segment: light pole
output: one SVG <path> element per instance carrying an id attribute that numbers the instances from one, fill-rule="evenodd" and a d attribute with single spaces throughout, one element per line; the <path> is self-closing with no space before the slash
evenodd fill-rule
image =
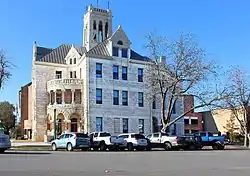
<path id="1" fill-rule="evenodd" d="M 54 109 L 54 139 L 58 138 L 57 137 L 57 134 L 56 125 L 57 127 L 56 122 L 56 109 Z"/>

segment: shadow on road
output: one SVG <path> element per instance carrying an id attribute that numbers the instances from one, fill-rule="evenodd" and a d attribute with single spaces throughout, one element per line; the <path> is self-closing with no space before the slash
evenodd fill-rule
<path id="1" fill-rule="evenodd" d="M 17 155 L 48 155 L 52 153 L 47 152 L 34 152 L 30 151 L 32 152 L 22 151 L 7 151 L 3 153 L 0 153 L 0 155 L 10 154 Z"/>

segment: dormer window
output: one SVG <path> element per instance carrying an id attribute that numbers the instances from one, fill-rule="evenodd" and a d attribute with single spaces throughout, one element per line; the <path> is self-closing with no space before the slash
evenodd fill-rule
<path id="1" fill-rule="evenodd" d="M 70 65 L 72 65 L 72 59 L 70 59 Z"/>
<path id="2" fill-rule="evenodd" d="M 119 45 L 123 45 L 123 42 L 121 40 L 116 43 Z"/>
<path id="3" fill-rule="evenodd" d="M 122 57 L 124 58 L 128 58 L 128 49 L 123 48 L 122 51 Z"/>
<path id="4" fill-rule="evenodd" d="M 74 58 L 74 64 L 76 64 L 76 58 Z"/>
<path id="5" fill-rule="evenodd" d="M 113 47 L 113 51 L 112 52 L 113 54 L 111 55 L 118 57 L 119 57 L 119 48 L 117 47 Z"/>

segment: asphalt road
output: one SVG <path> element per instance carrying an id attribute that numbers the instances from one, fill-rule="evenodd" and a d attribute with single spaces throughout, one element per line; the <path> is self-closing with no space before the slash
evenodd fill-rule
<path id="1" fill-rule="evenodd" d="M 162 151 L 140 152 L 66 152 L 62 151 L 56 152 L 7 152 L 4 154 L 0 154 L 0 176 L 83 176 L 103 176 L 107 175 L 118 176 L 192 176 L 197 175 L 208 176 L 215 175 L 213 176 L 222 175 L 231 176 L 235 175 L 240 176 L 249 176 L 250 170 L 250 150 L 229 150 L 219 151 L 206 150 L 202 151 L 174 151 L 168 152 Z"/>

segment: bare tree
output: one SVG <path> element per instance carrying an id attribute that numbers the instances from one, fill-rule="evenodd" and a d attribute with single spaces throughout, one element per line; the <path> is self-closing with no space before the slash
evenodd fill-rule
<path id="1" fill-rule="evenodd" d="M 228 79 L 228 86 L 229 88 L 227 94 L 229 95 L 225 100 L 225 105 L 226 107 L 231 109 L 232 113 L 235 117 L 239 123 L 244 135 L 244 145 L 246 148 L 247 144 L 247 137 L 250 142 L 250 115 L 249 110 L 250 110 L 249 106 L 250 100 L 250 82 L 247 81 L 247 75 L 243 71 L 236 67 L 229 70 Z"/>
<path id="2" fill-rule="evenodd" d="M 205 51 L 201 48 L 198 45 L 192 36 L 188 34 L 181 34 L 180 38 L 175 42 L 171 42 L 166 38 L 161 36 L 157 36 L 153 34 L 149 34 L 147 37 L 148 43 L 146 46 L 150 53 L 150 57 L 153 61 L 148 64 L 147 69 L 146 81 L 148 84 L 151 94 L 151 100 L 153 96 L 159 96 L 161 100 L 161 118 L 163 127 L 161 131 L 165 131 L 173 124 L 195 109 L 207 106 L 208 107 L 215 105 L 222 100 L 224 89 L 219 90 L 219 86 L 215 86 L 215 84 L 209 84 L 208 80 L 217 77 L 216 67 L 214 63 L 205 60 Z M 171 115 L 174 107 L 177 100 L 182 100 L 185 95 L 193 95 L 196 101 L 196 104 L 188 110 L 180 114 L 178 117 L 171 121 Z M 160 56 L 165 56 L 166 58 Z"/>
<path id="3" fill-rule="evenodd" d="M 4 88 L 3 87 L 5 83 L 12 75 L 10 71 L 10 70 L 14 65 L 7 59 L 5 54 L 3 50 L 0 50 L 0 90 Z"/>

